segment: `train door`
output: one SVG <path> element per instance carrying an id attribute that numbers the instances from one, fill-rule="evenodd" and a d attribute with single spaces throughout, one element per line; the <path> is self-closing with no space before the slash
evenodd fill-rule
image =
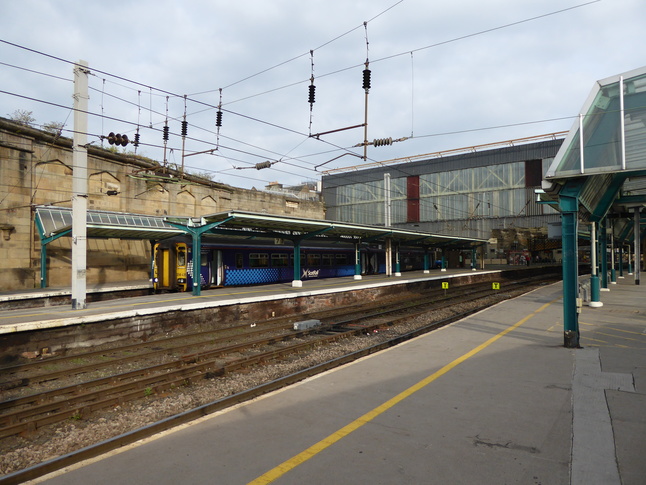
<path id="1" fill-rule="evenodd" d="M 211 257 L 211 277 L 210 284 L 213 286 L 222 286 L 224 281 L 224 270 L 222 260 L 222 252 L 219 250 L 213 250 Z"/>
<path id="2" fill-rule="evenodd" d="M 187 291 L 187 247 L 186 243 L 176 243 L 176 275 L 177 289 L 180 291 Z"/>
<path id="3" fill-rule="evenodd" d="M 174 271 L 171 262 L 172 256 L 170 248 L 165 248 L 157 244 L 155 248 L 154 271 L 154 287 L 156 290 L 163 289 L 169 289 L 170 287 Z"/>
<path id="4" fill-rule="evenodd" d="M 378 262 L 376 253 L 371 251 L 361 251 L 361 262 L 362 274 L 378 274 Z"/>
<path id="5" fill-rule="evenodd" d="M 200 284 L 202 288 L 208 288 L 211 284 L 212 279 L 211 262 L 212 251 L 210 251 L 207 249 L 202 249 L 201 253 L 200 264 Z"/>

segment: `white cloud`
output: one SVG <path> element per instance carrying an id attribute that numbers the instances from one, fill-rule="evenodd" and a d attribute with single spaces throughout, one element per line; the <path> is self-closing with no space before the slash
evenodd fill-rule
<path id="1" fill-rule="evenodd" d="M 367 31 L 373 83 L 369 98 L 369 138 L 410 136 L 412 130 L 416 138 L 388 147 L 368 149 L 370 160 L 388 159 L 569 129 L 571 119 L 535 124 L 522 123 L 576 115 L 595 80 L 642 66 L 641 32 L 646 20 L 646 4 L 640 0 L 606 0 L 507 27 L 499 27 L 577 5 L 556 0 L 492 1 L 458 0 L 442 3 L 420 0 L 322 1 L 195 0 L 184 2 L 141 0 L 137 2 L 64 0 L 53 2 L 27 0 L 0 5 L 1 39 L 70 61 L 86 59 L 92 69 L 90 111 L 125 121 L 119 122 L 92 115 L 89 129 L 95 136 L 112 131 L 133 132 L 139 121 L 143 142 L 162 146 L 160 130 L 166 115 L 166 94 L 147 87 L 181 95 L 168 99 L 173 151 L 168 160 L 181 163 L 179 122 L 184 112 L 184 93 L 188 96 L 189 152 L 215 147 L 215 110 L 203 104 L 218 105 L 221 87 L 225 111 L 218 156 L 200 155 L 184 159 L 191 168 L 216 171 L 215 179 L 234 185 L 259 187 L 275 179 L 289 184 L 319 176 L 313 168 L 343 153 L 338 147 L 346 148 L 363 141 L 363 128 L 322 136 L 323 141 L 308 139 L 310 112 L 307 96 L 311 69 L 310 48 L 314 51 L 316 98 L 312 113 L 313 134 L 363 123 L 364 105 L 361 73 L 366 56 L 366 31 L 362 23 L 369 20 Z M 0 90 L 1 117 L 18 109 L 32 110 L 39 123 L 66 120 L 71 106 L 72 83 L 0 64 Z M 5 44 L 0 44 L 0 62 L 71 80 L 72 65 Z M 285 161 L 263 171 L 232 169 L 281 158 Z M 362 164 L 359 158 L 345 156 L 324 166 L 328 168 Z M 161 148 L 142 147 L 144 155 L 163 160 Z M 510 124 L 519 126 L 493 130 L 467 131 Z M 103 71 L 141 84 L 130 83 L 97 71 Z M 490 29 L 497 29 L 474 37 L 469 35 Z M 64 106 L 59 108 L 26 97 Z"/>

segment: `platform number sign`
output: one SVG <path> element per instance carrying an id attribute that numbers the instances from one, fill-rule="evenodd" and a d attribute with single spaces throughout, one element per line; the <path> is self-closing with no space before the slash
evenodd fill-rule
<path id="1" fill-rule="evenodd" d="M 442 289 L 447 290 L 449 287 L 449 283 L 447 282 L 442 282 Z"/>
<path id="2" fill-rule="evenodd" d="M 495 290 L 500 290 L 500 283 L 498 282 L 492 282 L 492 289 Z"/>

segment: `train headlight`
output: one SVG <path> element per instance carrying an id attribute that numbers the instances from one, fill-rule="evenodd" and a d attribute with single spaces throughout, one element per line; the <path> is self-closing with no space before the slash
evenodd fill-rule
<path id="1" fill-rule="evenodd" d="M 186 283 L 186 279 L 184 278 L 180 278 L 176 281 L 178 281 L 178 283 L 182 284 Z"/>

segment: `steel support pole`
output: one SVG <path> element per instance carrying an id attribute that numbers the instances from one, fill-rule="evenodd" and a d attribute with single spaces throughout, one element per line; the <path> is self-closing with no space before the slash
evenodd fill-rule
<path id="1" fill-rule="evenodd" d="M 47 260 L 47 245 L 41 241 L 41 257 L 40 280 L 40 288 L 47 288 L 47 268 L 46 264 Z"/>
<path id="2" fill-rule="evenodd" d="M 294 274 L 292 283 L 292 287 L 302 287 L 301 272 L 301 263 L 300 265 L 301 257 L 301 244 L 300 240 L 294 240 Z"/>
<path id="3" fill-rule="evenodd" d="M 472 271 L 476 271 L 477 269 L 476 262 L 477 264 L 476 259 L 477 255 L 476 248 L 472 248 L 471 253 L 472 253 L 471 258 L 471 267 Z"/>
<path id="4" fill-rule="evenodd" d="M 563 256 L 563 300 L 564 322 L 564 346 L 568 348 L 578 348 L 580 336 L 579 330 L 577 301 L 578 297 L 578 269 L 577 246 L 577 229 L 578 199 L 574 197 L 567 197 L 561 196 L 560 201 L 561 208 Z"/>
<path id="5" fill-rule="evenodd" d="M 191 231 L 192 239 L 192 260 L 193 264 L 192 273 L 192 279 L 193 283 L 192 292 L 193 296 L 201 296 L 201 231 Z"/>
<path id="6" fill-rule="evenodd" d="M 424 274 L 426 274 L 430 273 L 429 266 L 429 255 L 428 250 L 426 247 L 424 253 L 423 266 L 424 264 L 423 269 Z"/>
<path id="7" fill-rule="evenodd" d="M 360 243 L 355 243 L 355 267 L 354 280 L 361 280 L 362 278 L 361 272 L 362 272 L 361 264 L 360 251 Z"/>
<path id="8" fill-rule="evenodd" d="M 622 242 L 618 247 L 618 254 L 619 278 L 621 279 L 625 278 L 624 277 L 623 273 L 624 261 L 623 253 L 624 247 Z"/>
<path id="9" fill-rule="evenodd" d="M 601 278 L 601 291 L 609 291 L 608 282 L 608 268 L 607 245 L 607 220 L 603 219 L 600 223 L 599 228 L 599 250 L 600 254 Z"/>
<path id="10" fill-rule="evenodd" d="M 86 308 L 86 295 L 87 285 L 86 281 L 87 269 L 87 202 L 88 172 L 87 168 L 88 96 L 88 65 L 86 61 L 81 60 L 74 66 L 74 115 L 73 156 L 72 203 L 72 246 L 71 297 L 72 309 L 79 310 Z"/>
<path id="11" fill-rule="evenodd" d="M 610 253 L 611 257 L 610 274 L 610 284 L 617 284 L 617 278 L 615 260 L 614 233 L 614 225 L 611 221 L 610 228 Z"/>
<path id="12" fill-rule="evenodd" d="M 395 250 L 395 272 L 394 276 L 399 277 L 401 276 L 400 254 L 400 248 L 399 244 L 397 244 Z"/>
<path id="13" fill-rule="evenodd" d="M 391 227 L 392 223 L 391 188 L 390 180 L 391 181 L 390 173 L 385 173 L 384 176 L 384 225 L 386 228 Z"/>
<path id="14" fill-rule="evenodd" d="M 635 285 L 640 285 L 641 261 L 641 230 L 640 209 L 636 207 L 634 215 L 634 252 L 635 256 L 634 271 Z"/>
<path id="15" fill-rule="evenodd" d="M 590 248 L 591 246 L 591 272 L 590 285 L 591 299 L 589 306 L 594 308 L 603 306 L 603 304 L 600 300 L 600 285 L 598 272 L 597 255 L 598 247 L 596 235 L 596 223 L 592 222 L 590 227 L 591 231 Z"/>

